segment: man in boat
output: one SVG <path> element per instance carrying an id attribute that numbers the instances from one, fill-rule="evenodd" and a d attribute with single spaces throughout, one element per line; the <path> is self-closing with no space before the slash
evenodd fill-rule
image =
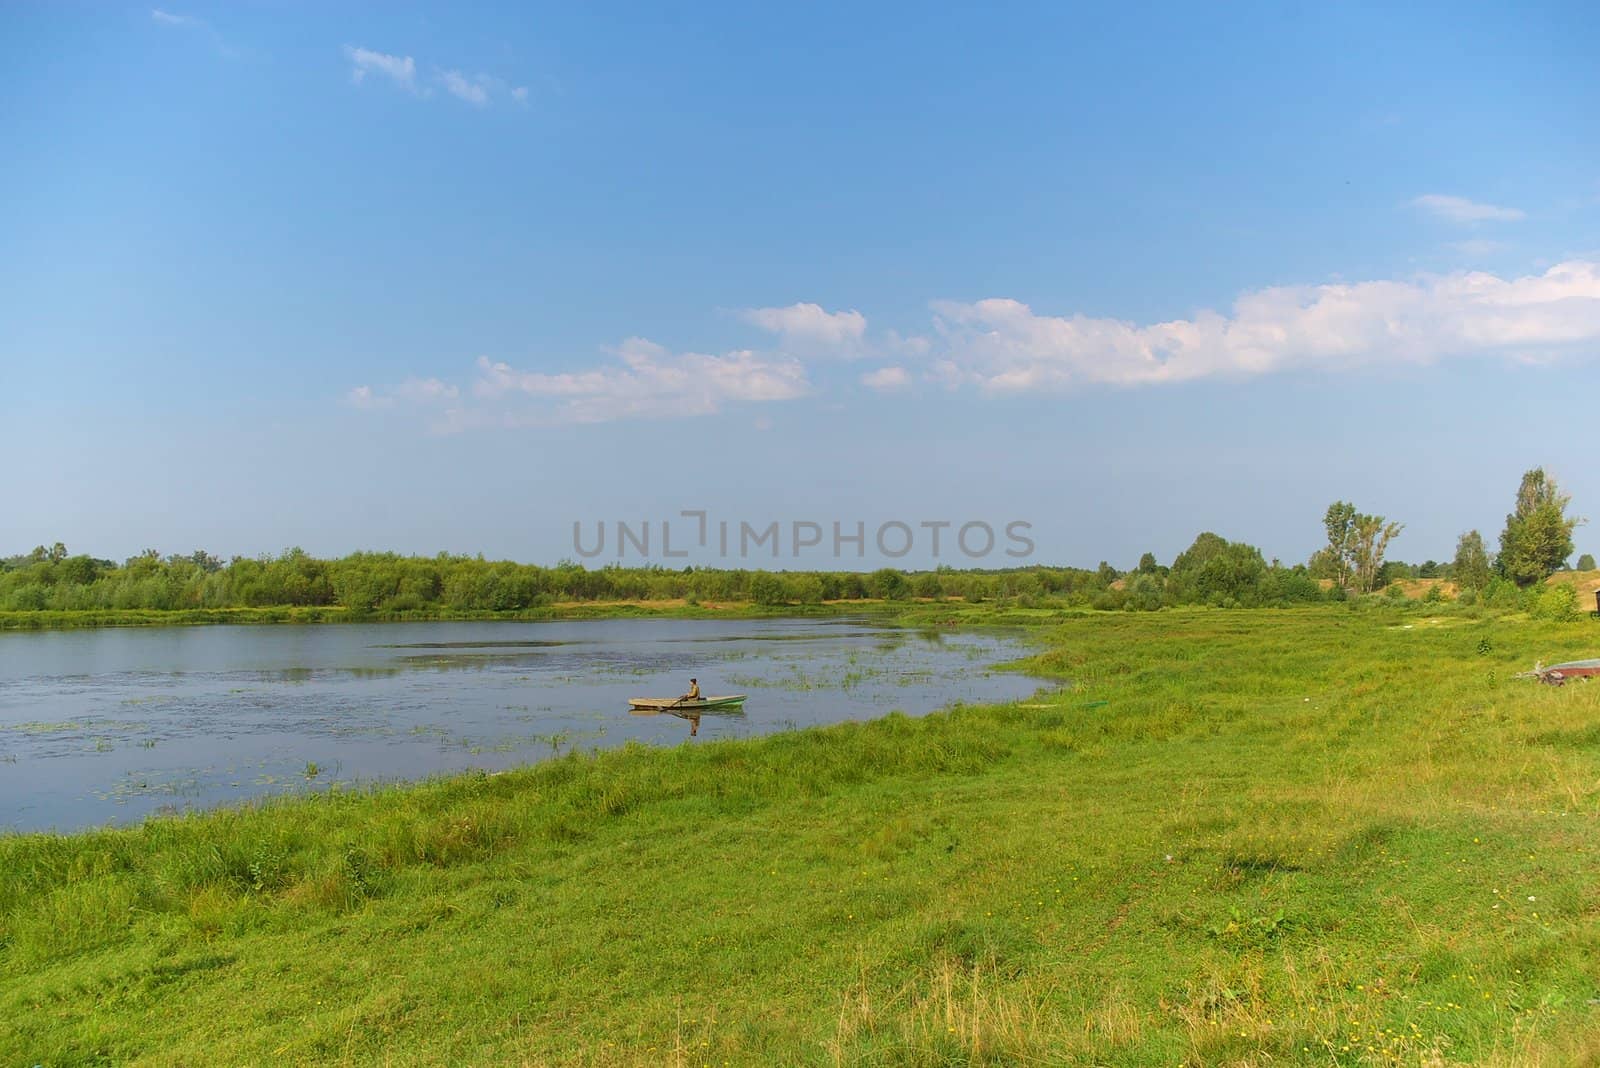
<path id="1" fill-rule="evenodd" d="M 702 700 L 702 694 L 696 678 L 690 678 L 691 685 L 687 693 L 678 698 L 680 702 L 698 701 Z"/>

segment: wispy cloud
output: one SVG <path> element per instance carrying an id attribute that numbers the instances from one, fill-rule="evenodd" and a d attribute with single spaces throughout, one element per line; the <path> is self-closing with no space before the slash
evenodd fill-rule
<path id="1" fill-rule="evenodd" d="M 387 78 L 400 88 L 413 93 L 417 92 L 415 60 L 410 56 L 401 56 L 388 54 L 361 47 L 346 45 L 344 51 L 351 63 L 351 81 L 356 84 L 362 84 L 369 74 L 377 74 Z"/>
<path id="2" fill-rule="evenodd" d="M 345 402 L 353 407 L 368 410 L 394 407 L 398 405 L 435 405 L 456 400 L 460 395 L 459 388 L 435 378 L 423 378 L 411 377 L 394 386 L 375 388 L 369 385 L 356 386 L 345 394 Z"/>
<path id="3" fill-rule="evenodd" d="M 810 388 L 804 367 L 794 358 L 769 356 L 743 349 L 718 356 L 694 353 L 675 354 L 646 338 L 629 338 L 610 352 L 616 362 L 588 370 L 555 374 L 516 370 L 507 364 L 480 357 L 473 392 L 480 400 L 494 400 L 519 395 L 552 405 L 531 415 L 555 422 L 593 423 L 633 417 L 671 418 L 715 414 L 727 403 L 784 401 L 805 395 Z"/>
<path id="4" fill-rule="evenodd" d="M 1526 218 L 1526 213 L 1519 209 L 1477 202 L 1458 196 L 1442 194 L 1425 194 L 1412 200 L 1413 205 L 1437 217 L 1450 222 L 1468 224 L 1487 221 L 1517 221 Z"/>
<path id="5" fill-rule="evenodd" d="M 442 71 L 438 77 L 445 90 L 453 96 L 479 107 L 487 106 L 489 102 L 489 79 L 484 75 L 479 75 L 473 79 L 469 79 L 458 71 Z"/>
<path id="6" fill-rule="evenodd" d="M 150 12 L 151 21 L 158 25 L 192 34 L 209 43 L 224 58 L 234 58 L 236 54 L 217 31 L 205 20 L 195 16 L 170 12 L 154 7 Z"/>
<path id="7" fill-rule="evenodd" d="M 362 84 L 369 74 L 377 74 L 386 78 L 399 88 L 418 97 L 431 97 L 437 87 L 455 98 L 479 108 L 488 107 L 496 98 L 506 98 L 524 107 L 528 102 L 529 90 L 524 86 L 512 86 L 503 80 L 487 73 L 468 74 L 456 69 L 435 69 L 425 85 L 418 77 L 418 66 L 414 57 L 389 54 L 361 47 L 346 45 L 344 51 L 351 64 L 351 80 L 356 84 Z"/>
<path id="8" fill-rule="evenodd" d="M 554 373 L 521 369 L 480 356 L 471 386 L 465 390 L 436 379 L 410 379 L 394 387 L 359 386 L 345 393 L 346 404 L 364 410 L 407 407 L 426 413 L 434 431 L 451 432 L 480 427 L 600 423 L 637 418 L 666 419 L 713 415 L 730 405 L 791 400 L 811 392 L 804 366 L 796 359 L 741 350 L 719 355 L 673 352 L 645 338 L 629 338 L 609 352 L 609 362 L 581 370 Z"/>

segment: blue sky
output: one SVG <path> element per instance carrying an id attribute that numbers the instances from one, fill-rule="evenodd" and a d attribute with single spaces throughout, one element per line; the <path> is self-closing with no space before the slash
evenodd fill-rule
<path id="1" fill-rule="evenodd" d="M 1592 5 L 1010 5 L 932 12 L 924 6 L 474 6 L 132 6 L 56 4 L 0 8 L 0 363 L 7 470 L 0 552 L 52 541 L 117 559 L 138 551 L 467 551 L 548 563 L 571 554 L 573 521 L 659 521 L 696 508 L 735 522 L 1030 522 L 1039 562 L 1130 565 L 1148 548 L 1165 561 L 1208 528 L 1291 562 L 1318 547 L 1322 509 L 1337 497 L 1407 523 L 1394 556 L 1447 558 L 1464 528 L 1497 534 L 1522 469 L 1541 463 L 1557 473 L 1581 515 L 1600 510 L 1600 390 L 1600 11 Z"/>

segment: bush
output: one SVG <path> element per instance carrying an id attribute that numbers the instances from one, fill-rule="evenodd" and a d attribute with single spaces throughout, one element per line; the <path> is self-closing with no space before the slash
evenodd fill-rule
<path id="1" fill-rule="evenodd" d="M 1102 611 L 1115 611 L 1122 609 L 1125 599 L 1124 591 L 1108 589 L 1096 594 L 1091 603 L 1091 608 Z"/>
<path id="2" fill-rule="evenodd" d="M 1536 618 L 1558 621 L 1568 621 L 1579 617 L 1576 589 L 1569 585 L 1562 584 L 1547 588 L 1537 596 L 1530 612 Z"/>
<path id="3" fill-rule="evenodd" d="M 1127 610 L 1146 611 L 1153 611 L 1161 608 L 1163 599 L 1161 583 L 1152 575 L 1147 573 L 1139 573 L 1132 579 L 1127 588 L 1124 606 Z"/>
<path id="4" fill-rule="evenodd" d="M 806 574 L 793 577 L 790 584 L 791 589 L 796 600 L 803 604 L 821 604 L 824 599 L 824 588 L 822 580 L 817 575 Z"/>
<path id="5" fill-rule="evenodd" d="M 869 588 L 874 596 L 886 600 L 904 600 L 910 595 L 910 585 L 903 572 L 893 568 L 884 568 L 876 571 L 868 579 Z"/>
<path id="6" fill-rule="evenodd" d="M 1522 590 L 1512 581 L 1496 576 L 1482 590 L 1482 601 L 1488 607 L 1498 609 L 1516 609 L 1523 608 L 1525 604 Z"/>
<path id="7" fill-rule="evenodd" d="M 752 577 L 749 584 L 750 599 L 759 605 L 772 606 L 787 604 L 787 593 L 783 581 L 773 574 L 761 572 Z"/>

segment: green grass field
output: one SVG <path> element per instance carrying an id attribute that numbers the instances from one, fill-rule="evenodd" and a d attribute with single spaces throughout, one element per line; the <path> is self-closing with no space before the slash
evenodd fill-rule
<path id="1" fill-rule="evenodd" d="M 665 750 L 631 749 L 376 793 L 321 796 L 101 833 L 0 839 L 0 1060 L 7 1064 L 486 1063 L 658 1064 L 1563 1065 L 1600 1063 L 1600 683 L 1550 688 L 1510 678 L 1534 663 L 1600 653 L 1600 626 L 1331 607 L 1288 611 L 1175 611 L 1033 619 L 1042 650 L 1030 667 L 1072 685 L 1034 701 Z M 983 611 L 916 608 L 922 623 Z"/>

